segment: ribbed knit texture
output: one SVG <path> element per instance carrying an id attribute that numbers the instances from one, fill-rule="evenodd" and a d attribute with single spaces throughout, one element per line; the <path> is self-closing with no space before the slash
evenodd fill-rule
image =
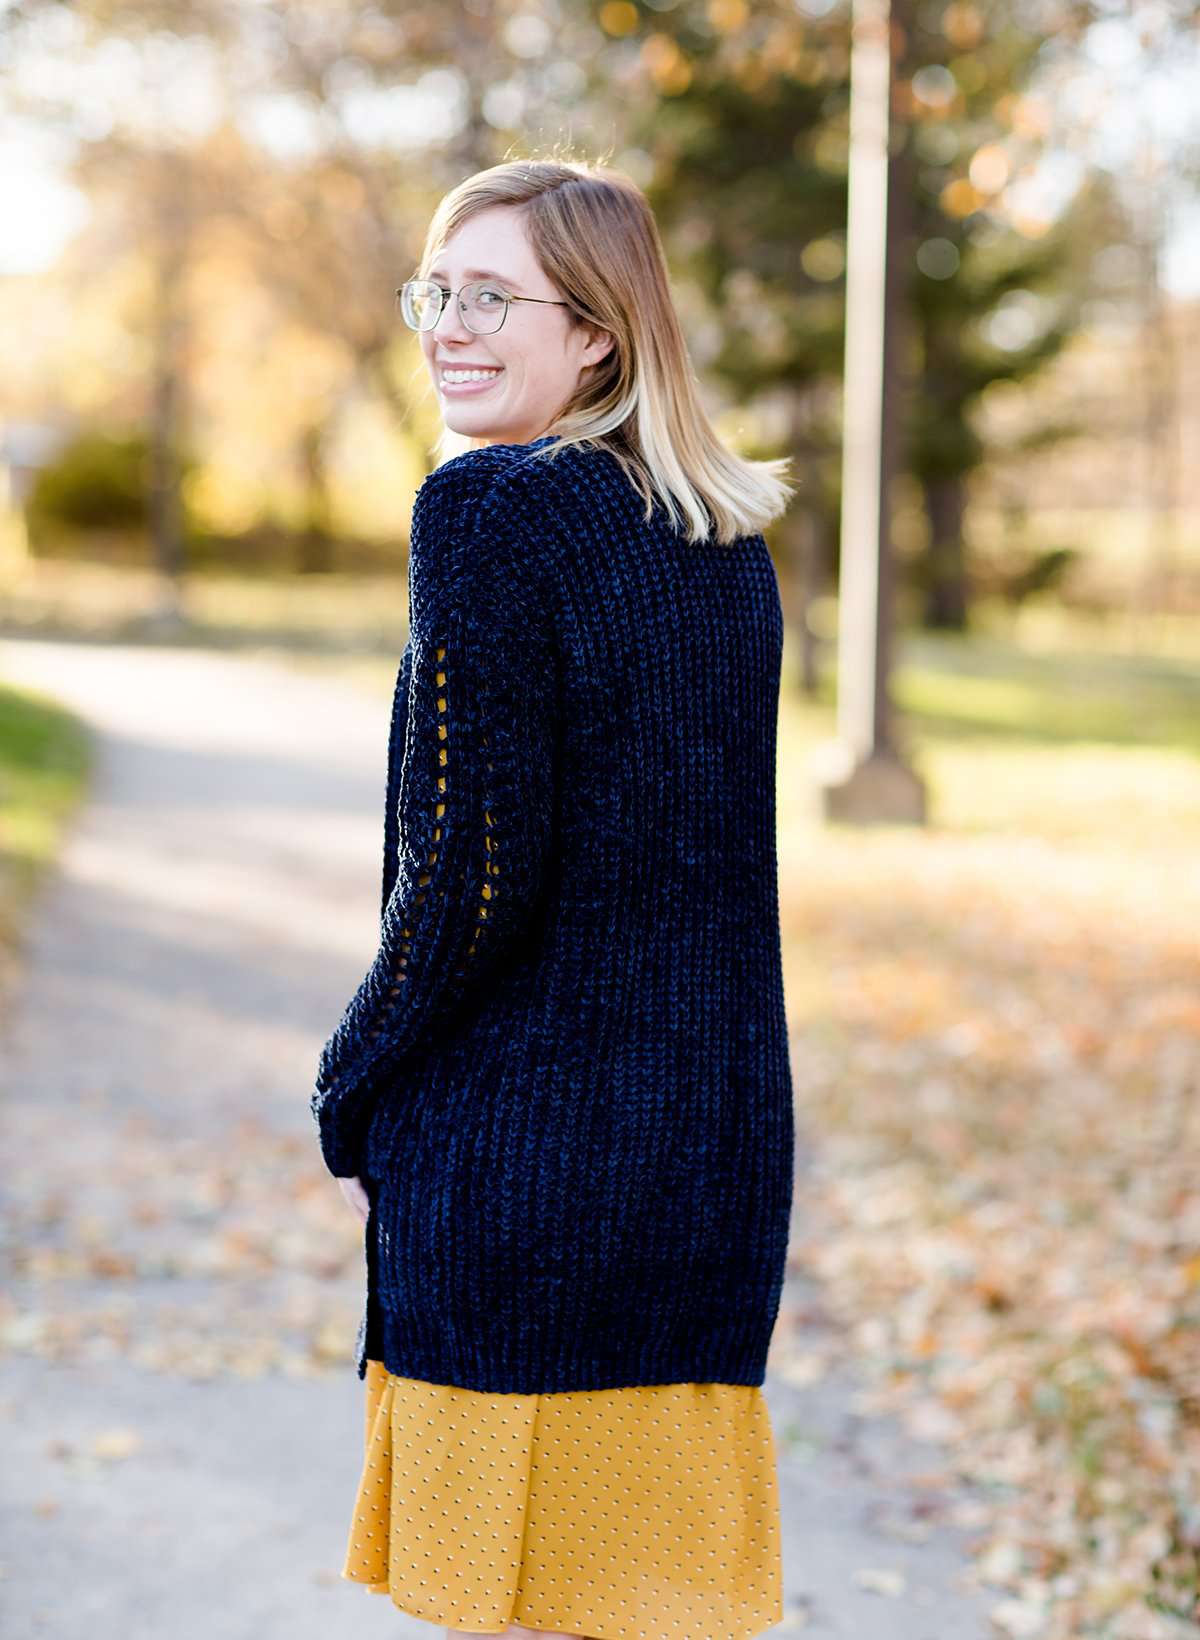
<path id="1" fill-rule="evenodd" d="M 321 1055 L 312 1105 L 323 1156 L 332 1174 L 362 1176 L 372 1203 L 366 1230 L 367 1297 L 357 1348 L 359 1377 L 369 1355 L 400 1376 L 492 1392 L 538 1393 L 684 1382 L 761 1384 L 782 1288 L 793 1185 L 793 1116 L 780 952 L 775 805 L 776 731 L 783 627 L 776 575 L 761 534 L 725 546 L 687 543 L 656 502 L 652 519 L 611 453 L 573 447 L 546 461 L 550 435 L 527 445 L 494 445 L 452 458 L 425 480 L 414 505 L 409 571 L 410 637 L 399 664 L 389 742 L 380 943 L 375 959 Z"/>

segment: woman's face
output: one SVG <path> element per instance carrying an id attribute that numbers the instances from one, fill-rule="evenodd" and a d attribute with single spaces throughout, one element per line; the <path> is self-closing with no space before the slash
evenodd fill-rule
<path id="1" fill-rule="evenodd" d="M 428 275 L 442 287 L 458 293 L 466 285 L 485 278 L 509 295 L 542 298 L 544 302 L 512 302 L 498 332 L 477 335 L 465 326 L 456 296 L 447 302 L 433 330 L 419 332 L 422 349 L 432 373 L 446 425 L 455 432 L 490 443 L 528 443 L 545 433 L 577 385 L 581 373 L 609 352 L 614 342 L 606 332 L 595 338 L 585 326 L 572 324 L 569 308 L 543 304 L 563 300 L 536 262 L 519 209 L 499 205 L 479 212 L 459 227 L 433 262 Z M 460 384 L 446 380 L 444 372 L 474 367 L 496 373 Z"/>

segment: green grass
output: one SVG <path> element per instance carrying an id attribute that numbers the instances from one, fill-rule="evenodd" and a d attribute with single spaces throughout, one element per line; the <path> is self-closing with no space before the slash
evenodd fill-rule
<path id="1" fill-rule="evenodd" d="M 75 717 L 45 697 L 0 685 L 0 961 L 9 964 L 19 943 L 21 924 L 33 889 L 57 853 L 65 825 L 85 792 L 91 765 L 91 747 L 85 728 Z"/>
<path id="2" fill-rule="evenodd" d="M 984 737 L 1001 741 L 1019 740 L 1030 745 L 1083 741 L 1113 745 L 1169 746 L 1200 752 L 1200 664 L 1148 654 L 1125 654 L 1072 647 L 1036 651 L 992 637 L 963 638 L 916 634 L 904 639 L 892 687 L 896 704 L 922 738 Z"/>
<path id="3" fill-rule="evenodd" d="M 891 687 L 895 738 L 926 787 L 929 830 L 962 834 L 1021 835 L 1080 842 L 1110 850 L 1154 841 L 1173 850 L 1200 836 L 1200 624 L 1189 633 L 1181 626 L 1154 652 L 1101 647 L 1095 623 L 1061 617 L 1031 637 L 992 630 L 969 636 L 906 631 L 898 639 Z M 824 651 L 815 696 L 798 689 L 796 638 L 788 633 L 780 723 L 780 851 L 808 851 L 817 804 L 813 753 L 837 734 L 835 660 L 831 646 Z"/>
<path id="4" fill-rule="evenodd" d="M 1131 632 L 1128 623 L 1099 623 L 1059 611 L 1054 623 L 1023 621 L 1001 631 L 992 611 L 983 613 L 978 630 L 964 635 L 905 630 L 896 639 L 890 693 L 904 737 L 914 744 L 969 740 L 1034 746 L 1078 742 L 1131 746 L 1158 746 L 1200 752 L 1200 620 L 1144 627 Z M 836 648 L 831 644 L 824 648 L 816 697 L 797 696 L 797 704 L 832 732 L 836 694 Z M 790 633 L 784 667 L 788 691 L 796 694 L 796 641 Z"/>

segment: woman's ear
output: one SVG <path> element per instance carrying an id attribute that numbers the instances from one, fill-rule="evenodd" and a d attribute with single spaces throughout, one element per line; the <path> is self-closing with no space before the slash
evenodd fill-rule
<path id="1" fill-rule="evenodd" d="M 611 333 L 589 325 L 589 340 L 584 351 L 584 362 L 589 365 L 597 365 L 615 349 L 615 340 Z"/>

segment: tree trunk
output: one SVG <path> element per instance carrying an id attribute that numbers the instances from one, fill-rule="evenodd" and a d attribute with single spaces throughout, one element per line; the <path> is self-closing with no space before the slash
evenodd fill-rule
<path id="1" fill-rule="evenodd" d="M 324 427 L 310 424 L 300 435 L 299 448 L 305 484 L 305 524 L 300 537 L 297 564 L 299 574 L 326 573 L 332 569 L 332 552 L 331 509 L 324 446 Z"/>
<path id="2" fill-rule="evenodd" d="M 965 502 L 965 480 L 956 476 L 926 481 L 924 488 L 925 504 L 930 534 L 927 560 L 929 573 L 926 594 L 925 625 L 932 629 L 966 630 L 968 608 L 963 537 Z"/>
<path id="3" fill-rule="evenodd" d="M 152 557 L 162 579 L 162 599 L 155 619 L 172 625 L 180 620 L 184 555 L 179 459 L 184 412 L 183 347 L 184 315 L 184 277 L 187 255 L 188 215 L 186 164 L 178 155 L 164 151 L 159 164 L 160 188 L 157 216 L 158 238 L 153 316 L 153 376 L 150 398 L 149 452 L 150 462 L 148 510 Z"/>
<path id="4" fill-rule="evenodd" d="M 1178 352 L 1173 340 L 1171 313 L 1162 282 L 1162 256 L 1167 232 L 1162 161 L 1149 134 L 1144 135 L 1141 159 L 1142 188 L 1138 227 L 1144 309 L 1139 330 L 1140 373 L 1144 385 L 1143 448 L 1145 455 L 1145 490 L 1147 525 L 1147 550 L 1139 600 L 1146 613 L 1161 612 L 1169 608 L 1173 566 L 1176 560 L 1181 468 Z"/>
<path id="5" fill-rule="evenodd" d="M 172 248 L 166 248 L 158 266 L 157 279 L 149 439 L 151 460 L 149 508 L 151 540 L 156 564 L 166 578 L 177 579 L 183 572 L 182 533 L 178 465 L 179 430 L 182 412 L 182 389 L 178 361 L 180 321 L 177 305 L 179 262 Z"/>

